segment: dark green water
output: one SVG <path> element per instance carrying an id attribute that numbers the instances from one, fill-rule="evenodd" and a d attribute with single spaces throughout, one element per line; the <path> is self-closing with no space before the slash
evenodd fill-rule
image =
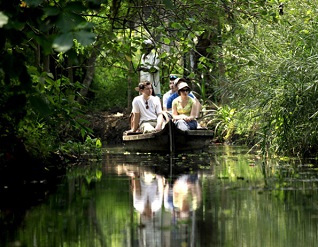
<path id="1" fill-rule="evenodd" d="M 56 188 L 46 188 L 45 181 L 34 181 L 34 186 L 27 184 L 32 193 L 24 196 L 24 200 L 11 199 L 3 192 L 0 204 L 1 239 L 0 246 L 55 247 L 85 247 L 160 246 L 173 247 L 198 246 L 257 247 L 318 246 L 318 196 L 317 189 L 318 175 L 316 161 L 278 160 L 262 161 L 257 154 L 248 153 L 246 148 L 230 146 L 212 146 L 207 153 L 180 155 L 174 157 L 151 154 L 126 154 L 119 148 L 106 149 L 103 161 L 93 161 L 88 165 L 68 169 L 65 176 L 61 177 Z M 10 190 L 4 186 L 1 190 Z"/>

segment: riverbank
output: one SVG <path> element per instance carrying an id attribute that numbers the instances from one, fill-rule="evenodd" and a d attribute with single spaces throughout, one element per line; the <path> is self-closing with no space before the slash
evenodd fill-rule
<path id="1" fill-rule="evenodd" d="M 102 142 L 108 144 L 122 144 L 122 136 L 123 132 L 130 129 L 129 122 L 129 113 L 117 112 L 116 113 L 112 112 L 108 112 L 99 112 L 93 113 L 86 115 L 88 121 L 90 122 L 88 127 L 92 129 L 95 136 L 94 137 L 101 139 Z"/>

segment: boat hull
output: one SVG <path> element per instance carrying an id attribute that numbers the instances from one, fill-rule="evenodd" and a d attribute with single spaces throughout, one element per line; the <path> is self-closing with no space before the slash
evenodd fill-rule
<path id="1" fill-rule="evenodd" d="M 213 131 L 211 130 L 200 129 L 196 130 L 182 131 L 176 128 L 172 122 L 169 122 L 164 129 L 159 132 L 150 133 L 142 134 L 130 134 L 124 133 L 123 137 L 124 149 L 131 152 L 163 152 L 167 153 L 172 152 L 178 152 L 199 150 L 203 149 L 209 145 L 213 137 Z"/>

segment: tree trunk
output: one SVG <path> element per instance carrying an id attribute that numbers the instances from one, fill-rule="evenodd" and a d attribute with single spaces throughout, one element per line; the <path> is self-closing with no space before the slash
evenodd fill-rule
<path id="1" fill-rule="evenodd" d="M 83 87 L 80 91 L 80 96 L 78 96 L 77 100 L 80 104 L 84 104 L 85 102 L 85 97 L 87 96 L 90 86 L 92 82 L 95 71 L 95 64 L 98 54 L 97 49 L 99 47 L 94 47 L 94 48 L 88 61 L 88 64 L 85 77 L 83 81 Z"/>

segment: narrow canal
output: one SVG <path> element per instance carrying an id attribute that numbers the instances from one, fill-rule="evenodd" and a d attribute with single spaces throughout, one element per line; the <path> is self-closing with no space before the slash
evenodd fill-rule
<path id="1" fill-rule="evenodd" d="M 10 194 L 2 192 L 11 189 L 4 184 L 1 189 L 0 234 L 0 246 L 51 247 L 133 247 L 137 246 L 180 247 L 194 246 L 203 247 L 225 246 L 268 247 L 318 246 L 318 195 L 317 191 L 318 167 L 315 160 L 261 160 L 257 153 L 251 153 L 247 148 L 232 146 L 211 146 L 207 152 L 171 156 L 152 154 L 127 154 L 120 148 L 106 149 L 102 161 L 94 160 L 87 165 L 70 167 L 63 176 L 59 178 L 57 186 L 51 189 L 43 190 L 46 181 L 34 181 L 32 185 L 25 184 L 32 190 L 32 196 L 25 196 L 24 200 L 14 200 Z"/>

